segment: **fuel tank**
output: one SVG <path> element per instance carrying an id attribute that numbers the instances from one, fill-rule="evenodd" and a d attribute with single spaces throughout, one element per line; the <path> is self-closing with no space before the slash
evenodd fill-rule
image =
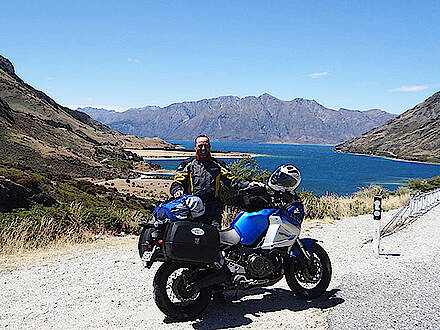
<path id="1" fill-rule="evenodd" d="M 269 216 L 273 213 L 277 211 L 276 209 L 264 209 L 257 212 L 241 212 L 233 222 L 230 226 L 235 229 L 239 235 L 241 239 L 241 244 L 246 245 L 250 245 L 255 244 L 259 237 L 260 239 L 266 231 L 269 225 Z"/>
<path id="2" fill-rule="evenodd" d="M 258 243 L 264 238 L 264 242 L 262 248 L 271 248 L 275 246 L 282 246 L 291 244 L 291 241 L 299 235 L 301 225 L 304 215 L 304 209 L 301 203 L 290 207 L 288 210 L 282 209 L 265 209 L 255 212 L 241 212 L 230 226 L 237 232 L 240 237 L 240 243 L 246 246 L 251 246 Z"/>

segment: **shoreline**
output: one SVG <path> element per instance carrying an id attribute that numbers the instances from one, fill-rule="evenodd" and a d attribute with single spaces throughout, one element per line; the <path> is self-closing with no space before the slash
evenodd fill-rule
<path id="1" fill-rule="evenodd" d="M 137 149 L 124 149 L 136 154 L 140 157 L 147 161 L 150 160 L 182 160 L 195 155 L 195 151 L 169 150 L 159 150 Z M 238 159 L 242 158 L 246 156 L 255 157 L 270 157 L 270 155 L 249 153 L 239 152 L 211 152 L 212 156 L 216 158 L 231 159 Z"/>
<path id="2" fill-rule="evenodd" d="M 381 158 L 396 161 L 412 163 L 421 164 L 437 165 L 440 166 L 440 163 L 428 162 L 419 161 L 402 159 L 398 158 L 394 158 L 386 156 L 377 155 L 369 154 L 356 153 L 346 152 L 336 151 L 332 149 L 333 152 L 337 153 L 354 155 L 359 156 L 366 156 L 370 157 Z"/>

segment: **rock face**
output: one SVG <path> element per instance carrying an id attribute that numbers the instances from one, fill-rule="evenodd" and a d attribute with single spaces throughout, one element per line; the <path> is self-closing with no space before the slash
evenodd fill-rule
<path id="1" fill-rule="evenodd" d="M 440 162 L 440 92 L 437 92 L 428 99 L 383 125 L 355 139 L 336 146 L 334 150 L 340 152 L 356 153 L 376 155 L 408 160 L 436 162 Z"/>
<path id="2" fill-rule="evenodd" d="M 36 187 L 28 187 L 14 182 L 0 175 L 0 212 L 9 212 L 16 208 L 28 208 L 33 205 L 37 204 L 41 204 L 45 206 L 53 206 L 56 202 L 53 198 L 46 194 Z"/>
<path id="3" fill-rule="evenodd" d="M 315 101 L 298 98 L 291 101 L 282 101 L 268 94 L 264 94 L 258 97 L 253 96 L 241 98 L 233 96 L 226 96 L 192 102 L 187 102 L 175 104 L 162 108 L 158 107 L 149 107 L 130 109 L 121 113 L 101 109 L 87 108 L 77 109 L 87 113 L 94 118 L 108 125 L 115 130 L 128 134 L 135 134 L 141 136 L 156 136 L 170 140 L 191 140 L 199 134 L 205 134 L 218 141 L 251 142 L 295 143 L 308 144 L 336 144 L 360 135 L 373 128 L 381 125 L 395 116 L 380 110 L 358 111 L 345 109 L 333 110 L 326 108 Z"/>
<path id="4" fill-rule="evenodd" d="M 10 75 L 13 76 L 15 75 L 15 71 L 13 66 L 11 62 L 6 58 L 1 55 L 0 56 L 0 69 L 4 71 Z"/>
<path id="5" fill-rule="evenodd" d="M 10 124 L 13 124 L 14 122 L 13 116 L 12 112 L 13 112 L 9 105 L 0 98 L 0 117 L 1 117 Z"/>
<path id="6" fill-rule="evenodd" d="M 171 145 L 159 139 L 139 138 L 113 131 L 107 126 L 93 119 L 85 113 L 67 108 L 60 105 L 44 93 L 33 88 L 17 76 L 11 62 L 0 55 L 0 165 L 24 169 L 30 169 L 44 173 L 49 172 L 57 175 L 61 174 L 69 176 L 98 176 L 112 174 L 113 169 L 105 165 L 101 161 L 106 158 L 125 156 L 121 148 L 152 148 L 170 147 Z"/>

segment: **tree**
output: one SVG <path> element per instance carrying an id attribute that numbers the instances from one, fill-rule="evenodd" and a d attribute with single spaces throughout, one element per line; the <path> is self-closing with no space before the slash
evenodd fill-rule
<path id="1" fill-rule="evenodd" d="M 258 164 L 254 158 L 250 156 L 244 156 L 244 157 L 230 164 L 229 163 L 229 168 L 234 175 L 238 178 L 250 181 L 261 181 L 261 182 L 266 180 L 270 177 L 271 173 L 267 170 L 260 169 Z"/>

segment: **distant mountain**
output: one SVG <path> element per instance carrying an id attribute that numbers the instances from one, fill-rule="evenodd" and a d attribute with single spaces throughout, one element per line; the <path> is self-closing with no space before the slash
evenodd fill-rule
<path id="1" fill-rule="evenodd" d="M 113 110 L 110 110 L 102 108 L 85 107 L 83 108 L 78 108 L 75 110 L 81 111 L 87 114 L 94 119 L 102 123 L 104 123 L 112 118 L 117 112 Z"/>
<path id="2" fill-rule="evenodd" d="M 437 92 L 423 102 L 380 127 L 376 128 L 361 136 L 355 139 L 336 146 L 334 150 L 340 152 L 368 154 L 408 160 L 436 162 L 440 162 L 440 92 Z"/>
<path id="3" fill-rule="evenodd" d="M 134 134 L 140 136 L 156 136 L 169 140 L 191 140 L 199 134 L 206 134 L 216 141 L 251 142 L 296 143 L 307 144 L 337 144 L 362 134 L 394 117 L 394 115 L 377 109 L 365 111 L 350 110 L 344 109 L 334 110 L 326 108 L 315 101 L 298 98 L 291 101 L 280 100 L 268 94 L 264 94 L 258 97 L 251 96 L 242 98 L 231 96 L 225 96 L 192 102 L 177 103 L 163 108 L 150 106 L 130 109 L 124 112 L 117 112 L 87 108 L 78 108 L 97 120 L 101 121 L 116 130 L 128 134 Z"/>
<path id="4" fill-rule="evenodd" d="M 13 65 L 9 60 L 0 55 L 0 166 L 34 170 L 40 173 L 62 174 L 68 176 L 89 176 L 115 175 L 118 169 L 103 164 L 105 159 L 124 159 L 126 155 L 122 148 L 142 148 L 171 146 L 160 139 L 139 138 L 122 134 L 93 119 L 87 114 L 61 106 L 41 91 L 35 89 L 16 75 Z"/>

